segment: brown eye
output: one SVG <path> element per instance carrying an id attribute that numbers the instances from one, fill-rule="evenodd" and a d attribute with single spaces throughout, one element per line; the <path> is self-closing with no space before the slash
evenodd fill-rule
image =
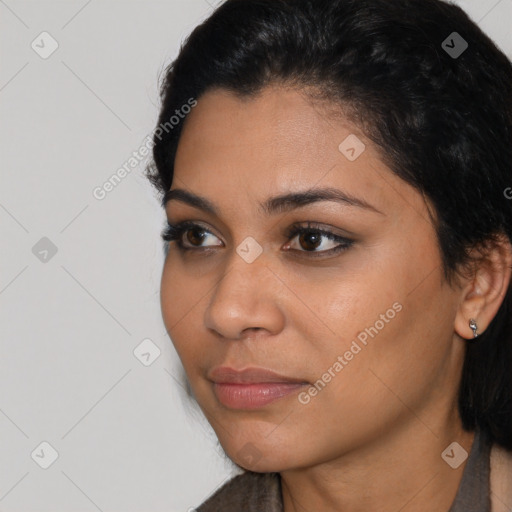
<path id="1" fill-rule="evenodd" d="M 193 227 L 195 228 L 188 229 L 186 232 L 186 238 L 188 242 L 195 246 L 200 246 L 207 235 L 207 233 L 204 229 L 197 227 Z"/>
<path id="2" fill-rule="evenodd" d="M 219 240 L 212 232 L 200 225 L 190 221 L 185 221 L 176 225 L 174 224 L 168 223 L 167 227 L 162 234 L 162 239 L 167 242 L 176 242 L 179 249 L 184 251 L 189 250 L 197 250 L 215 247 L 219 247 L 223 245 Z M 217 243 L 207 245 L 206 243 L 210 237 L 217 239 Z"/>
<path id="3" fill-rule="evenodd" d="M 299 235 L 299 242 L 301 245 L 301 247 L 307 251 L 311 251 L 316 249 L 316 248 L 321 245 L 322 234 L 315 232 L 307 232 Z"/>
<path id="4" fill-rule="evenodd" d="M 287 250 L 292 250 L 298 253 L 309 253 L 310 256 L 332 255 L 341 251 L 349 249 L 353 245 L 354 241 L 329 231 L 322 229 L 309 226 L 292 226 L 286 233 L 287 238 L 291 241 L 285 246 Z"/>

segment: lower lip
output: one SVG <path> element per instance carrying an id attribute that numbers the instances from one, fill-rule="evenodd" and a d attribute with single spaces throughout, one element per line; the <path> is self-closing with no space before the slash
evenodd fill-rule
<path id="1" fill-rule="evenodd" d="M 292 393 L 307 384 L 287 383 L 254 383 L 248 384 L 234 383 L 214 383 L 213 389 L 219 401 L 227 407 L 235 409 L 255 409 L 266 405 Z"/>

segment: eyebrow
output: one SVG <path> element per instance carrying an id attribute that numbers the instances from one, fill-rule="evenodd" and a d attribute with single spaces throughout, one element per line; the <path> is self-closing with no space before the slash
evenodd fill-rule
<path id="1" fill-rule="evenodd" d="M 302 191 L 272 197 L 260 204 L 260 208 L 268 215 L 288 212 L 316 202 L 325 201 L 332 201 L 355 207 L 373 211 L 380 214 L 384 215 L 381 211 L 365 201 L 348 194 L 338 189 L 328 187 L 326 188 L 314 188 Z M 218 217 L 219 215 L 219 210 L 210 200 L 183 189 L 172 189 L 165 193 L 161 203 L 164 208 L 171 200 L 179 201 L 202 210 Z"/>

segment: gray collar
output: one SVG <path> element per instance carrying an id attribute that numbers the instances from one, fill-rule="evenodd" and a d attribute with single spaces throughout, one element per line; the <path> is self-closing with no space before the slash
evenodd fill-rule
<path id="1" fill-rule="evenodd" d="M 475 433 L 474 439 L 454 502 L 448 512 L 490 512 L 490 456 L 491 444 L 485 434 L 477 429 Z"/>

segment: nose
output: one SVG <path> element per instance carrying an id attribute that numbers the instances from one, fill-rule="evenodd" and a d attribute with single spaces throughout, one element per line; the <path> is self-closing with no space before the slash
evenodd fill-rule
<path id="1" fill-rule="evenodd" d="M 255 331 L 267 331 L 272 334 L 276 334 L 283 329 L 285 320 L 283 311 L 284 299 L 283 285 L 272 271 L 267 266 L 263 255 L 251 263 L 247 263 L 238 254 L 234 253 L 224 274 L 220 279 L 215 287 L 205 312 L 205 326 L 226 339 L 240 339 L 248 333 Z"/>

